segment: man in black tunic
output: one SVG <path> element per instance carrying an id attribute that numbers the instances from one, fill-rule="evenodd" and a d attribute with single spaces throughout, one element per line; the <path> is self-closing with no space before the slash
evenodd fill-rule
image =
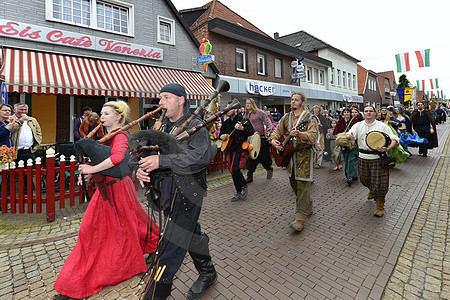
<path id="1" fill-rule="evenodd" d="M 418 134 L 420 138 L 425 138 L 428 140 L 428 144 L 419 144 L 419 154 L 423 154 L 423 157 L 427 157 L 428 150 L 438 146 L 435 121 L 430 111 L 425 109 L 423 102 L 416 102 L 417 110 L 414 111 L 411 116 L 411 121 L 413 132 Z"/>
<path id="2" fill-rule="evenodd" d="M 161 201 L 165 219 L 166 227 L 157 250 L 160 256 L 160 261 L 159 265 L 165 269 L 159 281 L 151 285 L 144 299 L 166 299 L 170 294 L 174 276 L 181 266 L 187 251 L 192 258 L 195 266 L 200 275 L 188 292 L 187 299 L 198 299 L 217 279 L 217 274 L 211 259 L 209 251 L 209 237 L 202 232 L 198 221 L 201 210 L 203 198 L 206 194 L 206 169 L 210 162 L 211 150 L 210 136 L 204 127 L 184 141 L 181 146 L 184 150 L 180 153 L 153 155 L 142 158 L 139 162 L 139 168 L 137 172 L 138 179 L 142 182 L 150 182 L 149 172 L 159 169 L 163 175 L 161 183 Z M 178 84 L 169 84 L 160 89 L 160 104 L 167 109 L 162 128 L 164 132 L 171 133 L 188 118 L 189 110 L 189 102 L 186 98 L 185 88 Z M 194 119 L 189 125 L 190 127 L 200 124 L 199 120 Z"/>

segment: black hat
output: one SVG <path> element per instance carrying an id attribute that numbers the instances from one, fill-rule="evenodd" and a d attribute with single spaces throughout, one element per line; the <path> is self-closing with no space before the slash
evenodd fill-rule
<path id="1" fill-rule="evenodd" d="M 183 96 L 186 100 L 187 98 L 185 88 L 179 84 L 175 83 L 170 83 L 161 88 L 160 93 L 166 92 L 171 93 L 179 97 Z"/>
<path id="2" fill-rule="evenodd" d="M 87 106 L 83 107 L 81 111 L 82 111 L 83 114 L 85 111 L 93 110 L 91 109 L 93 108 Z"/>

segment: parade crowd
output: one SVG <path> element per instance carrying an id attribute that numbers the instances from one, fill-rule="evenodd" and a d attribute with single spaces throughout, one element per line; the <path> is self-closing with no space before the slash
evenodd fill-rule
<path id="1" fill-rule="evenodd" d="M 96 113 L 89 107 L 82 108 L 82 115 L 74 121 L 74 140 L 80 140 L 97 127 L 94 139 L 98 140 L 106 136 L 111 137 L 102 143 L 110 148 L 110 155 L 97 165 L 83 164 L 79 165 L 80 181 L 94 181 L 98 186 L 83 217 L 76 245 L 67 259 L 55 283 L 56 299 L 83 298 L 93 295 L 109 285 L 115 285 L 140 273 L 148 272 L 144 299 L 166 299 L 170 295 L 174 278 L 188 252 L 199 274 L 186 295 L 187 299 L 198 299 L 219 278 L 210 254 L 208 235 L 202 231 L 198 220 L 207 188 L 206 169 L 214 156 L 211 139 L 220 139 L 223 151 L 228 155 L 228 168 L 234 182 L 235 196 L 225 201 L 238 202 L 249 198 L 248 185 L 253 182 L 255 170 L 260 163 L 266 171 L 268 181 L 273 177 L 273 160 L 287 171 L 287 177 L 296 197 L 295 216 L 290 225 L 294 232 L 302 232 L 312 214 L 313 208 L 310 185 L 314 182 L 314 169 L 329 166 L 348 188 L 358 180 L 368 189 L 367 199 L 374 199 L 374 216 L 382 218 L 385 213 L 384 206 L 389 188 L 389 170 L 412 157 L 409 147 L 418 147 L 420 156 L 427 157 L 428 150 L 438 146 L 436 125 L 446 121 L 448 110 L 442 106 L 430 111 L 424 102 L 417 101 L 412 108 L 385 106 L 378 111 L 374 106 L 365 106 L 361 112 L 357 106 L 349 106 L 332 113 L 319 106 L 308 107 L 307 98 L 301 93 L 291 94 L 291 111 L 282 116 L 275 110 L 264 107 L 260 110 L 252 98 L 246 99 L 243 108 L 229 103 L 225 118 L 217 120 L 209 128 L 201 127 L 200 117 L 190 118 L 190 104 L 183 86 L 171 82 L 160 90 L 160 105 L 166 110 L 153 129 L 161 132 L 161 143 L 171 139 L 172 133 L 199 126 L 197 130 L 181 141 L 177 147 L 172 146 L 140 156 L 136 167 L 136 175 L 142 186 L 146 188 L 149 206 L 160 213 L 160 225 L 156 224 L 152 212 L 144 210 L 136 195 L 134 186 L 129 176 L 115 177 L 101 173 L 124 162 L 129 148 L 129 131 L 120 129 L 127 123 L 130 109 L 124 101 L 111 101 L 104 104 L 101 112 Z M 17 160 L 35 159 L 35 153 L 42 140 L 42 133 L 38 121 L 28 115 L 28 106 L 24 104 L 1 104 L 0 109 L 0 144 L 17 149 Z M 139 137 L 139 146 L 152 146 L 155 141 Z M 259 142 L 257 155 L 252 149 L 255 137 Z"/>

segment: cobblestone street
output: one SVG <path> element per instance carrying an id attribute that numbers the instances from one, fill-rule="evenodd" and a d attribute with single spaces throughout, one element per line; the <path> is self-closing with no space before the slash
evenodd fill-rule
<path id="1" fill-rule="evenodd" d="M 288 226 L 295 216 L 295 203 L 285 169 L 275 168 L 273 179 L 267 181 L 265 171 L 259 168 L 255 175 L 255 181 L 249 185 L 249 195 L 246 201 L 231 203 L 230 199 L 234 196 L 234 188 L 228 171 L 208 176 L 209 189 L 200 218 L 202 229 L 211 237 L 210 248 L 219 276 L 218 281 L 201 299 L 450 299 L 449 210 L 450 194 L 450 143 L 448 137 L 450 124 L 438 125 L 439 147 L 430 151 L 427 158 L 417 155 L 418 148 L 411 149 L 414 156 L 391 171 L 389 192 L 386 201 L 386 215 L 381 218 L 374 217 L 375 202 L 367 199 L 367 189 L 357 182 L 348 188 L 342 171 L 332 171 L 329 163 L 316 170 L 311 190 L 314 203 L 314 215 L 307 221 L 305 230 L 298 234 L 293 233 Z M 0 299 L 49 299 L 56 294 L 53 285 L 65 260 L 76 243 L 78 231 L 86 204 L 57 211 L 57 219 L 51 223 L 45 222 L 45 214 L 5 214 L 0 216 Z M 135 276 L 129 280 L 103 290 L 88 299 L 138 299 L 141 293 L 138 284 L 141 276 Z M 198 274 L 188 256 L 174 281 L 173 299 L 183 299 Z M 144 201 L 140 190 L 140 199 Z"/>

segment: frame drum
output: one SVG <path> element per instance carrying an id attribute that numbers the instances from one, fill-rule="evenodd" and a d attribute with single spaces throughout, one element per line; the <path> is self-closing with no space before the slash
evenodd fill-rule
<path id="1" fill-rule="evenodd" d="M 366 138 L 365 140 L 368 147 L 372 150 L 376 150 L 377 147 L 386 147 L 390 145 L 391 140 L 389 136 L 386 133 L 378 131 L 374 131 L 367 133 Z"/>
<path id="2" fill-rule="evenodd" d="M 258 156 L 260 152 L 261 144 L 261 138 L 259 133 L 257 132 L 256 132 L 250 137 L 249 142 L 249 144 L 253 145 L 253 148 L 250 152 L 249 150 L 249 155 L 251 159 L 256 159 Z"/>

